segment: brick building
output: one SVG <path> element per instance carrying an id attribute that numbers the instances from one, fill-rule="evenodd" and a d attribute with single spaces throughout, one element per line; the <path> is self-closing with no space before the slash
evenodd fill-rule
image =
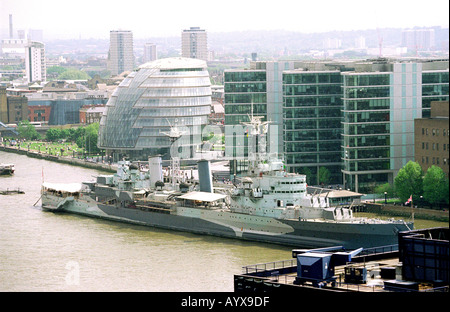
<path id="1" fill-rule="evenodd" d="M 415 139 L 415 161 L 420 164 L 424 172 L 433 165 L 441 167 L 448 177 L 449 171 L 449 138 L 450 134 L 449 125 L 449 101 L 435 101 L 431 103 L 431 116 L 428 118 L 423 118 L 415 119 L 414 127 Z"/>

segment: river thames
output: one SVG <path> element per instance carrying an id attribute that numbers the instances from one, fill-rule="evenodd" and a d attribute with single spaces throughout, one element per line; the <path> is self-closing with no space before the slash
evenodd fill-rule
<path id="1" fill-rule="evenodd" d="M 293 248 L 274 245 L 262 244 L 165 230 L 101 220 L 69 214 L 46 212 L 41 209 L 40 190 L 43 179 L 47 182 L 80 182 L 94 179 L 96 175 L 105 173 L 90 169 L 58 163 L 0 151 L 0 163 L 15 163 L 16 173 L 12 176 L 0 176 L 0 190 L 14 190 L 19 188 L 26 194 L 0 195 L 0 291 L 6 292 L 27 291 L 135 291 L 166 292 L 233 292 L 233 275 L 241 272 L 244 265 L 289 259 Z"/>

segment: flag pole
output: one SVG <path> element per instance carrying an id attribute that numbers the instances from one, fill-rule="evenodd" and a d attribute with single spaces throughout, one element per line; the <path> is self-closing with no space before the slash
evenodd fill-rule
<path id="1" fill-rule="evenodd" d="M 413 204 L 412 195 L 411 196 L 411 202 L 412 216 L 412 222 L 414 222 L 414 208 Z"/>

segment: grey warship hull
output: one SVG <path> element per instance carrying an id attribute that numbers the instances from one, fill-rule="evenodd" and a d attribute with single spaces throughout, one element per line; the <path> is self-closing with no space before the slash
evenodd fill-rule
<path id="1" fill-rule="evenodd" d="M 118 207 L 114 205 L 76 200 L 65 203 L 58 211 L 80 214 L 86 216 L 153 227 L 215 236 L 291 246 L 298 248 L 313 248 L 334 246 L 339 245 L 349 249 L 362 247 L 366 248 L 397 244 L 397 232 L 409 230 L 408 225 L 403 223 L 369 224 L 361 222 L 337 222 L 313 220 L 281 220 L 269 217 L 253 216 L 234 212 L 187 207 L 177 207 L 170 209 L 126 207 Z M 43 208 L 56 206 L 56 204 L 51 205 L 43 203 Z"/>

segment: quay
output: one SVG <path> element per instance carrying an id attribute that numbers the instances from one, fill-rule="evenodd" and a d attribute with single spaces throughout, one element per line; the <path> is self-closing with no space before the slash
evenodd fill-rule
<path id="1" fill-rule="evenodd" d="M 16 147 L 0 145 L 0 151 L 2 151 L 14 153 L 24 155 L 35 158 L 58 162 L 82 167 L 104 171 L 113 173 L 117 171 L 117 167 L 115 164 L 101 163 L 103 162 L 88 161 L 84 159 L 80 159 L 66 156 L 61 156 L 51 155 L 44 153 L 38 153 L 40 152 L 25 149 L 21 149 Z"/>

